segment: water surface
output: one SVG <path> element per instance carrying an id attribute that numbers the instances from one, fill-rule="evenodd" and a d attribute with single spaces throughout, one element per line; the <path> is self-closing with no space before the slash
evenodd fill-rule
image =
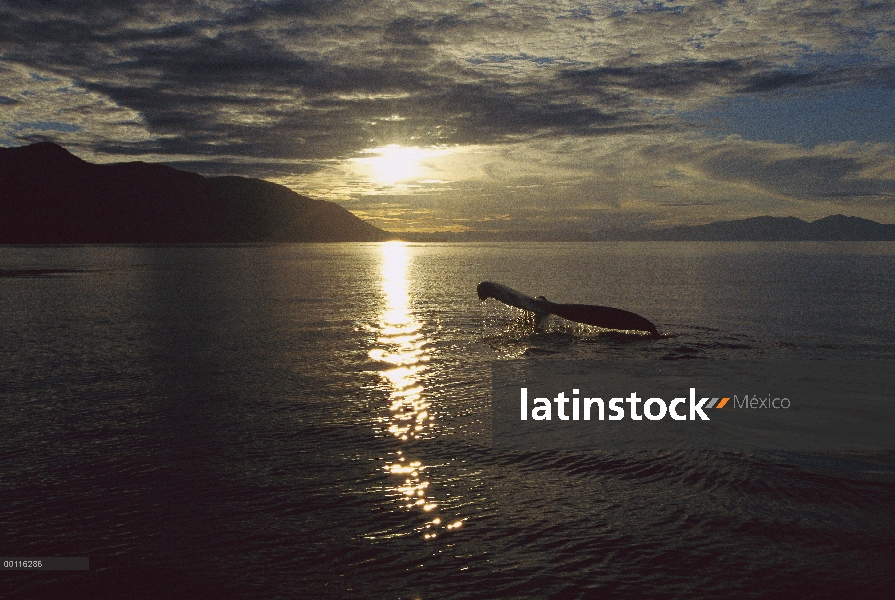
<path id="1" fill-rule="evenodd" d="M 892 564 L 895 529 L 895 463 L 891 456 L 701 453 L 679 451 L 497 454 L 490 449 L 490 361 L 508 358 L 586 358 L 672 360 L 895 358 L 895 243 L 354 244 L 192 247 L 0 247 L 0 403 L 5 419 L 0 445 L 0 537 L 6 556 L 89 556 L 90 572 L 4 573 L 0 588 L 12 597 L 420 597 L 880 597 L 895 585 Z M 474 286 L 486 278 L 559 302 L 597 303 L 629 309 L 650 318 L 666 336 L 655 339 L 609 333 L 556 320 L 542 333 L 520 311 L 477 299 Z"/>

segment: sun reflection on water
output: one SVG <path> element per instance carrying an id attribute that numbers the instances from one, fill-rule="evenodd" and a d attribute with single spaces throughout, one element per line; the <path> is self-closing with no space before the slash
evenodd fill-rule
<path id="1" fill-rule="evenodd" d="M 395 459 L 386 461 L 383 469 L 395 479 L 392 491 L 400 507 L 405 510 L 419 512 L 428 518 L 419 530 L 427 540 L 437 537 L 439 530 L 459 528 L 460 520 L 445 526 L 437 515 L 438 503 L 431 494 L 429 479 L 425 476 L 426 466 L 422 461 L 413 457 L 415 444 L 431 433 L 434 419 L 421 377 L 426 370 L 431 357 L 421 324 L 413 315 L 407 277 L 410 253 L 402 242 L 387 242 L 382 244 L 382 285 L 385 297 L 383 309 L 378 321 L 376 346 L 369 351 L 369 357 L 383 365 L 379 373 L 388 387 L 389 403 L 387 412 L 379 418 L 380 428 L 398 440 L 402 447 L 394 453 Z"/>
<path id="2" fill-rule="evenodd" d="M 422 325 L 414 317 L 410 309 L 410 301 L 406 273 L 409 259 L 406 247 L 400 242 L 387 242 L 382 245 L 382 283 L 385 296 L 384 308 L 378 324 L 377 346 L 368 352 L 370 357 L 389 366 L 379 372 L 390 386 L 390 402 L 387 431 L 403 441 L 420 438 L 430 425 L 431 417 L 419 378 L 430 358 L 425 339 L 420 330 Z"/>

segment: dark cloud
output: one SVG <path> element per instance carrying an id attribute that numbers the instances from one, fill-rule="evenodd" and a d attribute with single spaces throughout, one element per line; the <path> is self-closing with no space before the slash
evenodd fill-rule
<path id="1" fill-rule="evenodd" d="M 517 134 L 535 134 L 542 130 L 569 131 L 585 134 L 591 130 L 618 123 L 619 116 L 568 99 L 561 95 L 545 91 L 524 89 L 516 90 L 511 86 L 475 84 L 458 84 L 430 97 L 430 104 L 433 115 L 442 114 L 451 115 L 451 120 L 458 123 L 456 127 L 459 135 L 467 142 L 486 140 L 491 141 L 504 135 Z"/>
<path id="2" fill-rule="evenodd" d="M 775 72 L 760 73 L 749 78 L 747 82 L 739 90 L 748 93 L 773 91 L 781 88 L 802 87 L 808 87 L 818 82 L 818 78 L 817 74 L 811 73 L 804 73 L 785 71 L 773 71 Z"/>
<path id="3" fill-rule="evenodd" d="M 618 87 L 632 90 L 652 92 L 659 94 L 674 96 L 688 93 L 697 87 L 705 84 L 720 85 L 734 81 L 750 69 L 740 61 L 732 60 L 698 62 L 692 61 L 617 67 L 603 67 L 579 70 L 567 70 L 562 73 L 561 78 L 583 89 L 598 90 Z"/>
<path id="4" fill-rule="evenodd" d="M 642 151 L 647 160 L 669 160 L 692 165 L 714 180 L 745 184 L 781 197 L 803 200 L 820 200 L 835 199 L 846 204 L 867 197 L 875 197 L 890 201 L 895 200 L 895 180 L 880 174 L 891 169 L 893 157 L 879 154 L 878 148 L 842 144 L 823 147 L 799 154 L 792 146 L 748 141 L 734 138 L 720 142 L 705 142 L 686 147 L 679 144 L 649 146 Z M 890 166 L 867 171 L 875 165 L 879 165 L 882 160 Z"/>
<path id="5" fill-rule="evenodd" d="M 844 199 L 868 196 L 889 196 L 895 194 L 895 181 L 871 177 L 864 177 L 860 175 L 866 165 L 860 159 L 838 156 L 810 156 L 776 157 L 753 152 L 749 153 L 721 153 L 701 162 L 711 175 L 728 180 L 747 182 L 793 198 L 839 198 Z"/>
<path id="6" fill-rule="evenodd" d="M 728 59 L 721 61 L 675 61 L 670 63 L 615 67 L 603 67 L 577 70 L 571 69 L 561 72 L 560 79 L 581 90 L 608 93 L 614 90 L 625 90 L 629 93 L 642 92 L 658 96 L 683 97 L 703 91 L 722 96 L 738 93 L 753 94 L 789 89 L 825 88 L 848 83 L 871 83 L 875 85 L 890 85 L 893 80 L 893 67 L 882 67 L 866 64 L 858 68 L 826 68 L 822 66 L 812 71 L 778 69 L 767 63 L 754 60 L 746 61 Z"/>
<path id="7" fill-rule="evenodd" d="M 360 3 L 346 0 L 277 0 L 272 2 L 262 2 L 238 3 L 225 11 L 221 22 L 222 26 L 243 25 L 252 25 L 266 22 L 272 20 L 284 20 L 314 17 L 336 14 L 342 11 L 351 11 Z"/>
<path id="8" fill-rule="evenodd" d="M 411 18 L 402 18 L 389 23 L 385 28 L 383 38 L 386 42 L 400 45 L 421 46 L 428 46 L 432 42 L 422 35 L 427 29 L 426 24 L 422 24 Z"/>
<path id="9" fill-rule="evenodd" d="M 228 33 L 182 45 L 163 46 L 151 45 L 133 47 L 122 53 L 115 68 L 146 80 L 158 73 L 157 85 L 172 85 L 223 91 L 241 86 L 270 85 L 272 89 L 289 84 L 311 86 L 338 85 L 340 74 L 325 72 L 321 66 L 285 51 L 274 41 L 268 40 L 251 31 L 243 31 L 236 33 Z"/>

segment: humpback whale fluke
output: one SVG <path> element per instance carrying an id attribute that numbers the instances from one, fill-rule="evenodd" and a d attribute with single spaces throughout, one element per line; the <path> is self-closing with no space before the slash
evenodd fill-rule
<path id="1" fill-rule="evenodd" d="M 608 329 L 642 331 L 655 335 L 659 335 L 655 325 L 647 319 L 632 312 L 612 307 L 578 304 L 563 304 L 551 302 L 542 296 L 535 298 L 530 297 L 499 283 L 484 281 L 477 285 L 477 293 L 480 300 L 493 298 L 505 304 L 534 313 L 537 322 L 552 314 L 571 321 Z"/>

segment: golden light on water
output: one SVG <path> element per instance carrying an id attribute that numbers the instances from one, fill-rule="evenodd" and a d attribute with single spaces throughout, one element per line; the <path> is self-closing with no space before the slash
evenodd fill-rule
<path id="1" fill-rule="evenodd" d="M 387 242 L 382 245 L 382 285 L 385 297 L 383 311 L 379 319 L 377 346 L 369 351 L 369 357 L 390 366 L 380 371 L 381 376 L 388 382 L 390 389 L 389 423 L 386 431 L 403 441 L 419 438 L 427 428 L 431 419 L 428 402 L 423 394 L 424 390 L 419 378 L 430 358 L 420 324 L 412 314 L 407 278 L 407 271 L 409 259 L 407 249 L 402 242 Z"/>
<path id="2" fill-rule="evenodd" d="M 404 510 L 420 512 L 434 517 L 421 528 L 424 540 L 434 539 L 438 534 L 433 530 L 442 522 L 435 514 L 438 504 L 430 495 L 430 481 L 425 477 L 426 466 L 422 461 L 411 457 L 415 443 L 422 441 L 432 430 L 433 418 L 422 377 L 426 370 L 431 357 L 427 340 L 422 331 L 422 325 L 413 314 L 408 282 L 409 254 L 407 247 L 401 242 L 386 242 L 381 245 L 381 282 L 384 299 L 381 313 L 376 326 L 377 339 L 368 356 L 382 365 L 379 373 L 388 390 L 388 410 L 379 419 L 381 430 L 393 436 L 402 447 L 382 468 L 397 480 L 392 491 L 398 505 Z"/>

